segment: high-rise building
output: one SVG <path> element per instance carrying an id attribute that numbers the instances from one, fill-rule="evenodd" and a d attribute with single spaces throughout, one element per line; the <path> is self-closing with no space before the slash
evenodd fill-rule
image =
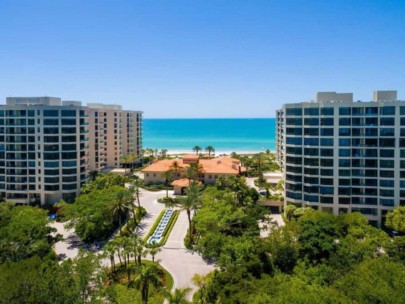
<path id="1" fill-rule="evenodd" d="M 9 97 L 5 105 L 0 106 L 0 198 L 24 204 L 52 204 L 62 199 L 71 203 L 79 193 L 81 185 L 85 182 L 89 171 L 98 170 L 104 167 L 119 167 L 121 157 L 131 153 L 140 155 L 142 140 L 142 112 L 124 111 L 119 106 L 97 105 L 82 106 L 80 102 L 74 101 L 63 101 L 59 98 L 51 97 Z"/>
<path id="2" fill-rule="evenodd" d="M 276 113 L 277 150 L 277 159 L 284 173 L 285 204 L 295 204 L 299 206 L 309 206 L 336 214 L 358 211 L 367 217 L 371 223 L 380 226 L 387 212 L 400 204 L 405 204 L 405 101 L 398 101 L 396 91 L 376 91 L 371 102 L 352 102 L 352 94 L 339 94 L 332 92 L 318 93 L 315 101 L 290 104 L 286 104 Z"/>
<path id="3" fill-rule="evenodd" d="M 120 164 L 120 159 L 124 156 L 131 154 L 140 155 L 142 146 L 142 112 L 138 111 L 128 111 L 122 110 L 122 106 L 118 105 L 88 104 L 88 108 L 90 127 L 90 132 L 92 135 L 89 142 L 90 170 L 99 170 L 105 167 L 118 167 Z"/>

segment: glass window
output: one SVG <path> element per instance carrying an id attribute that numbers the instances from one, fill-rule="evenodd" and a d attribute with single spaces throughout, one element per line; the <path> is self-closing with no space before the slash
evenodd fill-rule
<path id="1" fill-rule="evenodd" d="M 392 149 L 386 150 L 388 149 L 381 149 L 380 152 L 380 157 L 393 158 L 394 156 L 394 150 Z"/>
<path id="2" fill-rule="evenodd" d="M 351 152 L 350 149 L 339 149 L 339 156 L 342 157 L 349 157 L 351 156 Z"/>
<path id="3" fill-rule="evenodd" d="M 334 124 L 334 119 L 332 118 L 321 118 L 321 126 L 333 126 Z"/>
<path id="4" fill-rule="evenodd" d="M 321 145 L 322 146 L 333 146 L 333 138 L 322 138 L 320 139 Z"/>
<path id="5" fill-rule="evenodd" d="M 351 165 L 350 159 L 339 159 L 339 167 L 350 167 Z"/>
<path id="6" fill-rule="evenodd" d="M 334 108 L 332 107 L 324 107 L 326 108 L 321 108 L 321 115 L 334 115 Z"/>
<path id="7" fill-rule="evenodd" d="M 351 129 L 349 128 L 339 128 L 339 136 L 350 136 L 351 134 Z"/>
<path id="8" fill-rule="evenodd" d="M 76 111 L 74 110 L 62 110 L 61 112 L 61 116 L 64 117 L 75 117 L 76 115 Z"/>
<path id="9" fill-rule="evenodd" d="M 393 188 L 394 186 L 394 180 L 380 180 L 380 187 L 384 187 Z"/>
<path id="10" fill-rule="evenodd" d="M 304 121 L 304 125 L 314 126 L 318 126 L 319 124 L 319 119 L 317 118 L 305 118 Z"/>
<path id="11" fill-rule="evenodd" d="M 382 147 L 395 147 L 395 138 L 379 138 L 379 146 Z"/>
<path id="12" fill-rule="evenodd" d="M 324 167 L 333 167 L 334 163 L 333 165 L 333 159 L 321 159 L 321 166 Z"/>
<path id="13" fill-rule="evenodd" d="M 340 107 L 339 110 L 339 115 L 351 115 L 351 108 L 349 107 Z"/>
<path id="14" fill-rule="evenodd" d="M 304 113 L 305 115 L 314 116 L 319 115 L 319 108 L 304 108 Z"/>
<path id="15" fill-rule="evenodd" d="M 59 111 L 57 110 L 44 110 L 43 113 L 44 117 L 58 117 L 59 113 Z"/>
<path id="16" fill-rule="evenodd" d="M 321 136 L 333 136 L 334 134 L 334 129 L 332 128 L 322 128 L 320 129 L 321 131 Z"/>
<path id="17" fill-rule="evenodd" d="M 44 119 L 44 125 L 48 126 L 49 125 L 59 125 L 59 120 L 57 119 Z"/>
<path id="18" fill-rule="evenodd" d="M 394 160 L 384 160 L 380 159 L 380 167 L 383 168 L 394 168 Z"/>
<path id="19" fill-rule="evenodd" d="M 317 138 L 304 138 L 304 145 L 317 146 L 319 145 L 319 139 Z"/>
<path id="20" fill-rule="evenodd" d="M 302 145 L 302 138 L 298 137 L 286 137 L 286 144 L 297 145 Z"/>
<path id="21" fill-rule="evenodd" d="M 333 157 L 333 149 L 321 149 L 321 156 Z"/>
<path id="22" fill-rule="evenodd" d="M 318 136 L 319 134 L 319 128 L 304 128 L 304 135 L 309 136 L 307 135 L 314 136 Z"/>
<path id="23" fill-rule="evenodd" d="M 346 118 L 339 118 L 339 125 L 342 126 L 350 126 L 351 124 L 351 118 L 347 117 L 348 118 L 344 117 Z"/>
<path id="24" fill-rule="evenodd" d="M 350 146 L 351 144 L 350 139 L 348 138 L 339 138 L 339 146 Z"/>
<path id="25" fill-rule="evenodd" d="M 395 115 L 395 106 L 384 106 L 386 107 L 381 107 L 380 110 L 380 115 Z"/>
<path id="26" fill-rule="evenodd" d="M 383 126 L 394 126 L 395 124 L 395 118 L 381 117 L 380 120 L 380 125 Z"/>
<path id="27" fill-rule="evenodd" d="M 333 169 L 321 169 L 321 175 L 324 176 L 333 176 L 334 174 L 334 173 Z"/>
<path id="28" fill-rule="evenodd" d="M 380 136 L 395 136 L 395 129 L 393 128 L 381 128 L 380 131 Z"/>
<path id="29" fill-rule="evenodd" d="M 302 116 L 302 109 L 300 108 L 287 108 L 286 111 L 286 115 L 291 116 L 293 115 L 298 116 Z"/>

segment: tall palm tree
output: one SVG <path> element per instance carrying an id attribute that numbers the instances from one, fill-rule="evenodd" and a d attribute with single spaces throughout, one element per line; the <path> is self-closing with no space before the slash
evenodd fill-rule
<path id="1" fill-rule="evenodd" d="M 181 169 L 181 168 L 178 161 L 176 160 L 175 159 L 170 167 L 174 174 L 174 178 L 177 178 L 178 177 L 178 173 Z"/>
<path id="2" fill-rule="evenodd" d="M 130 184 L 129 188 L 128 188 L 131 194 L 133 199 L 135 199 L 138 205 L 138 206 L 139 212 L 141 208 L 140 199 L 141 194 L 140 191 L 142 183 L 142 181 L 138 178 L 136 179 L 134 179 Z"/>
<path id="3" fill-rule="evenodd" d="M 201 152 L 202 150 L 203 149 L 199 146 L 197 145 L 192 148 L 192 149 L 195 153 L 196 151 L 197 156 L 200 150 Z"/>
<path id="4" fill-rule="evenodd" d="M 153 287 L 158 288 L 162 286 L 162 284 L 161 279 L 159 275 L 157 266 L 155 265 L 142 265 L 137 272 L 133 282 L 136 287 L 141 289 L 142 303 L 142 304 L 146 304 L 148 303 L 149 295 L 149 289 L 150 285 L 155 286 Z"/>
<path id="5" fill-rule="evenodd" d="M 155 257 L 158 253 L 162 251 L 161 246 L 154 242 L 149 246 L 148 251 L 148 252 L 152 257 L 152 262 L 155 262 Z"/>
<path id="6" fill-rule="evenodd" d="M 209 153 L 209 159 L 211 157 L 211 153 L 216 151 L 215 150 L 212 146 L 208 146 L 204 149 Z"/>
<path id="7" fill-rule="evenodd" d="M 117 216 L 119 223 L 119 225 L 122 229 L 122 219 L 123 217 L 127 218 L 131 202 L 131 197 L 129 191 L 125 190 L 121 190 L 114 194 L 114 199 L 111 203 L 110 207 L 110 211 L 115 215 Z"/>
<path id="8" fill-rule="evenodd" d="M 168 197 L 169 183 L 173 180 L 174 176 L 174 174 L 172 170 L 169 170 L 165 171 L 162 175 L 162 176 L 165 180 L 166 188 L 166 197 Z"/>
<path id="9" fill-rule="evenodd" d="M 179 206 L 181 210 L 185 210 L 187 213 L 188 220 L 189 224 L 189 237 L 191 243 L 192 237 L 192 228 L 191 215 L 191 211 L 194 210 L 194 211 L 198 208 L 199 194 L 199 187 L 198 182 L 194 181 L 192 181 L 186 191 L 186 197 L 179 197 L 178 200 L 178 206 Z"/>
<path id="10" fill-rule="evenodd" d="M 191 288 L 180 289 L 176 288 L 173 292 L 167 291 L 164 292 L 164 295 L 166 299 L 167 299 L 169 304 L 188 304 L 190 303 L 187 299 L 188 294 L 191 292 Z"/>
<path id="11" fill-rule="evenodd" d="M 113 272 L 115 272 L 115 255 L 116 249 L 114 244 L 112 243 L 114 242 L 109 241 L 103 248 L 103 252 L 105 257 L 109 257 L 110 259 L 111 267 Z"/>
<path id="12" fill-rule="evenodd" d="M 168 150 L 166 149 L 161 149 L 160 152 L 161 159 L 162 157 L 163 159 L 166 158 Z"/>

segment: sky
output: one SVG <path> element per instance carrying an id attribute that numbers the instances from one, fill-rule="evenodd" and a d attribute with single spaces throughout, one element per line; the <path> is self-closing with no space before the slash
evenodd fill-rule
<path id="1" fill-rule="evenodd" d="M 306 101 L 314 98 L 316 91 L 353 92 L 355 100 L 370 100 L 374 90 L 398 90 L 399 99 L 405 99 L 405 0 L 350 0 L 328 1 L 278 0 L 213 1 L 207 0 L 168 1 L 147 0 L 143 1 L 41 0 L 0 0 L 0 100 L 2 104 L 7 96 L 53 96 L 68 100 L 122 104 L 125 109 L 144 111 L 144 118 L 275 117 L 275 112 L 283 103 Z"/>

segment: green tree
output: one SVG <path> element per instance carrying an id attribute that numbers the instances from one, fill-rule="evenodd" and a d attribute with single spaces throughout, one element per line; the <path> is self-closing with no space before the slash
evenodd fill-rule
<path id="1" fill-rule="evenodd" d="M 152 256 L 152 262 L 155 262 L 155 257 L 158 253 L 162 251 L 162 247 L 157 244 L 153 242 L 153 243 L 149 245 L 147 252 L 148 253 Z"/>
<path id="2" fill-rule="evenodd" d="M 210 146 L 208 146 L 204 149 L 209 153 L 209 159 L 211 157 L 211 153 L 215 152 L 215 151 L 214 147 Z"/>
<path id="3" fill-rule="evenodd" d="M 180 209 L 186 211 L 189 225 L 189 239 L 191 243 L 192 241 L 192 228 L 191 211 L 194 210 L 194 211 L 199 207 L 200 199 L 200 192 L 199 194 L 200 189 L 197 181 L 192 181 L 186 191 L 186 197 L 179 197 L 177 200 L 178 205 Z"/>
<path id="4" fill-rule="evenodd" d="M 345 294 L 349 298 L 356 303 L 405 303 L 405 296 L 403 292 L 405 289 L 405 265 L 393 262 L 384 257 L 365 261 L 358 265 L 351 271 L 346 274 L 334 284 L 336 288 Z"/>
<path id="5" fill-rule="evenodd" d="M 15 206 L 9 203 L 1 203 L 0 206 L 0 264 L 7 260 L 18 261 L 35 256 L 44 257 L 52 253 L 52 246 L 58 237 L 51 237 L 49 233 L 57 231 L 56 229 L 49 227 L 48 224 L 46 211 L 40 209 L 36 207 L 26 206 Z"/>
<path id="6" fill-rule="evenodd" d="M 197 156 L 200 150 L 201 152 L 202 150 L 202 148 L 201 147 L 197 145 L 198 146 L 194 146 L 192 149 L 195 153 L 196 151 Z"/>
<path id="7" fill-rule="evenodd" d="M 300 253 L 303 257 L 307 257 L 312 262 L 318 262 L 329 257 L 331 253 L 335 251 L 337 235 L 338 231 L 334 215 L 320 211 L 314 211 L 312 212 L 308 212 L 301 216 L 298 221 L 300 228 L 298 239 L 300 246 Z"/>
<path id="8" fill-rule="evenodd" d="M 176 288 L 175 290 L 171 292 L 170 291 L 166 291 L 165 290 L 164 295 L 167 300 L 169 304 L 186 304 L 190 303 L 187 299 L 188 294 L 192 291 L 191 290 L 190 288 L 180 289 Z"/>
<path id="9" fill-rule="evenodd" d="M 393 210 L 387 213 L 386 217 L 386 221 L 385 225 L 389 228 L 397 231 L 401 233 L 405 233 L 405 206 L 401 206 L 397 207 Z"/>
<path id="10" fill-rule="evenodd" d="M 119 191 L 114 194 L 113 200 L 110 205 L 110 210 L 117 218 L 119 223 L 119 227 L 123 228 L 122 227 L 122 220 L 123 218 L 127 219 L 128 217 L 129 210 L 131 207 L 132 202 L 130 192 L 124 189 Z"/>
<path id="11" fill-rule="evenodd" d="M 160 288 L 162 285 L 161 279 L 158 272 L 158 268 L 154 265 L 142 265 L 138 270 L 135 277 L 133 281 L 133 283 L 136 287 L 141 289 L 142 301 L 143 304 L 147 304 L 149 299 L 149 291 L 150 285 L 154 286 L 156 288 Z"/>
<path id="12" fill-rule="evenodd" d="M 284 209 L 285 216 L 287 217 L 287 220 L 291 220 L 294 213 L 297 208 L 295 205 L 287 205 Z"/>
<path id="13" fill-rule="evenodd" d="M 171 180 L 172 182 L 174 177 L 174 172 L 172 170 L 168 170 L 166 171 L 162 174 L 162 176 L 165 180 L 166 190 L 166 197 L 168 197 L 168 192 Z"/>

